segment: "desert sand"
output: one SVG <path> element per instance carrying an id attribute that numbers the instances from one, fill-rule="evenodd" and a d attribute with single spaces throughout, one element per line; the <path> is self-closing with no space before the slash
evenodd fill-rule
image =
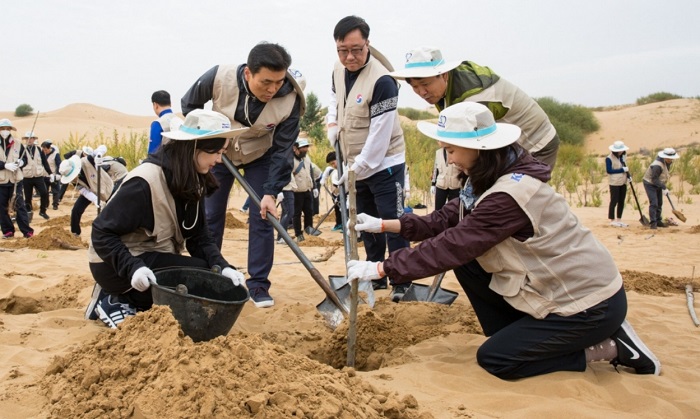
<path id="1" fill-rule="evenodd" d="M 124 322 L 118 330 L 110 330 L 99 322 L 82 320 L 92 287 L 85 246 L 96 211 L 91 206 L 85 214 L 82 240 L 68 234 L 69 215 L 74 196 L 70 189 L 57 211 L 49 210 L 50 220 L 34 218 L 35 238 L 2 240 L 0 250 L 0 418 L 86 417 L 188 418 L 193 417 L 355 417 L 431 418 L 554 417 L 597 418 L 604 416 L 684 418 L 700 416 L 700 328 L 693 326 L 683 287 L 692 281 L 698 297 L 700 269 L 700 195 L 677 205 L 687 217 L 687 223 L 651 232 L 639 223 L 639 214 L 628 204 L 623 219 L 630 227 L 614 229 L 607 222 L 607 204 L 599 208 L 576 208 L 572 210 L 611 252 L 624 278 L 629 300 L 628 320 L 662 362 L 661 376 L 636 376 L 620 366 L 619 372 L 607 363 L 593 363 L 584 373 L 562 372 L 515 381 L 503 381 L 488 374 L 475 363 L 475 352 L 485 339 L 466 298 L 451 272 L 446 275 L 443 287 L 460 293 L 452 306 L 422 303 L 390 303 L 387 291 L 378 291 L 376 308 L 359 307 L 356 369 L 345 369 L 347 324 L 331 330 L 315 306 L 324 300 L 324 294 L 288 246 L 276 245 L 275 264 L 271 274 L 274 308 L 258 309 L 248 302 L 228 335 L 196 344 L 183 334 L 168 308 L 161 305 Z M 588 149 L 602 155 L 610 142 L 621 138 L 642 149 L 693 144 L 700 129 L 697 100 L 666 102 L 683 116 L 671 125 L 650 116 L 663 107 L 657 104 L 596 113 L 603 126 Z M 61 109 L 72 130 L 83 132 L 117 124 L 120 131 L 148 125 L 151 117 L 135 117 L 86 105 L 72 105 Z M 321 224 L 322 234 L 300 248 L 324 276 L 345 274 L 341 234 L 331 231 L 332 221 Z M 247 242 L 246 215 L 238 211 L 244 200 L 243 192 L 235 188 L 230 201 L 230 214 L 223 247 L 224 257 L 245 272 Z M 39 131 L 40 139 L 62 135 L 47 122 L 53 112 L 47 112 Z M 15 122 L 21 132 L 30 128 L 32 120 L 24 118 Z M 670 141 L 643 133 L 662 131 Z M 110 120 L 89 117 L 100 112 Z M 322 200 L 322 214 L 329 204 Z M 665 216 L 672 216 L 665 202 Z"/>

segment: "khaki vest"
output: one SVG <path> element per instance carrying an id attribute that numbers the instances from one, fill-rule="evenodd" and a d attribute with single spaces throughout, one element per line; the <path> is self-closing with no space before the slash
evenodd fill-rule
<path id="1" fill-rule="evenodd" d="M 44 168 L 42 163 L 41 156 L 43 153 L 39 146 L 33 145 L 35 146 L 25 146 L 26 155 L 27 159 L 27 164 L 21 169 L 25 178 L 29 178 L 44 177 L 48 176 Z"/>
<path id="2" fill-rule="evenodd" d="M 663 162 L 659 160 L 654 160 L 646 171 L 643 177 L 643 180 L 652 185 L 656 185 L 652 179 L 652 175 L 651 168 L 654 166 L 658 166 L 662 168 L 662 170 L 658 178 L 660 183 L 666 184 L 670 176 L 667 165 Z"/>
<path id="3" fill-rule="evenodd" d="M 77 179 L 78 186 L 79 185 L 95 193 L 98 191 L 97 182 L 97 170 L 87 159 L 87 157 L 81 157 L 81 169 L 89 183 L 86 184 L 82 181 L 80 175 Z M 108 173 L 103 169 L 101 169 L 100 178 L 100 186 L 99 197 L 100 201 L 104 202 L 108 201 L 113 191 L 114 183 Z"/>
<path id="4" fill-rule="evenodd" d="M 115 183 L 124 178 L 125 178 L 128 173 L 128 171 L 126 167 L 112 157 L 105 157 L 102 166 L 108 166 L 106 170 L 108 174 L 113 181 Z"/>
<path id="5" fill-rule="evenodd" d="M 436 151 L 435 164 L 435 170 L 436 174 L 435 185 L 438 189 L 446 190 L 450 189 L 455 190 L 461 189 L 461 182 L 459 178 L 461 171 L 458 167 L 453 164 L 447 164 L 444 153 L 444 149 L 441 148 Z"/>
<path id="6" fill-rule="evenodd" d="M 508 110 L 505 116 L 497 121 L 516 125 L 521 128 L 521 135 L 517 142 L 531 153 L 537 152 L 546 146 L 556 135 L 556 130 L 542 108 L 529 96 L 516 86 L 501 77 L 495 84 L 476 94 L 465 99 L 471 102 L 500 102 Z"/>
<path id="7" fill-rule="evenodd" d="M 360 154 L 368 136 L 371 118 L 369 104 L 372 100 L 373 90 L 378 79 L 389 72 L 385 66 L 376 58 L 373 51 L 368 62 L 362 70 L 350 91 L 346 93 L 345 78 L 345 68 L 340 62 L 336 62 L 333 74 L 333 79 L 336 92 L 338 111 L 338 136 L 343 154 L 349 168 L 353 164 L 356 156 Z M 398 116 L 395 120 L 386 156 L 391 156 L 405 152 L 405 146 L 403 134 Z"/>
<path id="8" fill-rule="evenodd" d="M 174 200 L 168 188 L 164 173 L 160 167 L 151 163 L 142 163 L 130 172 L 125 179 L 125 182 L 134 177 L 138 177 L 147 181 L 150 187 L 154 222 L 154 229 L 150 231 L 142 229 L 121 236 L 121 240 L 134 257 L 146 252 L 152 252 L 180 254 L 184 248 L 185 241 L 182 235 L 178 222 L 176 209 Z M 88 254 L 90 263 L 99 263 L 103 260 L 95 253 L 91 240 Z M 119 189 L 115 194 L 119 193 Z"/>
<path id="9" fill-rule="evenodd" d="M 609 174 L 609 186 L 621 186 L 625 184 L 627 180 L 627 173 L 623 172 L 621 173 L 617 173 Z M 611 152 L 607 157 L 611 160 L 612 164 L 612 169 L 621 169 L 623 166 L 621 161 L 615 154 Z"/>
<path id="10" fill-rule="evenodd" d="M 53 148 L 51 148 L 51 152 L 47 155 L 47 160 L 52 174 L 54 174 L 58 173 L 58 168 L 56 165 L 56 157 L 58 153 L 57 149 Z"/>
<path id="11" fill-rule="evenodd" d="M 293 190 L 295 192 L 306 192 L 312 190 L 314 185 L 313 178 L 311 172 L 313 168 L 313 164 L 308 156 L 303 159 L 304 165 L 298 172 L 297 170 L 301 161 L 295 157 L 292 172 L 296 186 Z"/>
<path id="12" fill-rule="evenodd" d="M 504 192 L 512 196 L 527 215 L 534 228 L 534 236 L 521 243 L 513 237 L 507 238 L 481 256 L 476 259 L 486 271 L 492 273 L 490 288 L 502 296 L 514 308 L 540 319 L 551 313 L 567 316 L 580 312 L 614 295 L 622 286 L 622 278 L 609 252 L 577 218 L 570 210 L 564 198 L 546 184 L 527 175 L 507 174 L 498 179 L 496 183 L 480 197 L 476 204 L 492 193 Z"/>
<path id="13" fill-rule="evenodd" d="M 249 163 L 259 158 L 272 146 L 275 127 L 289 117 L 293 109 L 297 96 L 301 98 L 302 104 L 300 117 L 305 112 L 305 101 L 303 92 L 289 72 L 287 72 L 287 80 L 292 80 L 296 90 L 280 98 L 275 97 L 267 103 L 251 128 L 236 138 L 235 143 L 229 146 L 226 154 L 235 165 L 239 165 Z M 213 104 L 212 109 L 225 115 L 232 121 L 232 129 L 248 126 L 234 119 L 240 91 L 237 81 L 238 66 L 232 65 L 220 65 L 216 74 L 213 86 L 212 99 Z"/>
<path id="14" fill-rule="evenodd" d="M 20 153 L 22 145 L 19 141 L 15 140 L 10 148 L 8 155 L 6 156 L 6 150 L 4 147 L 0 152 L 0 161 L 5 163 L 17 161 L 20 157 Z M 23 170 L 16 170 L 14 173 L 6 169 L 0 170 L 0 184 L 4 184 L 11 183 L 15 184 L 24 179 Z M 5 141 L 6 145 L 12 137 L 10 135 Z"/>

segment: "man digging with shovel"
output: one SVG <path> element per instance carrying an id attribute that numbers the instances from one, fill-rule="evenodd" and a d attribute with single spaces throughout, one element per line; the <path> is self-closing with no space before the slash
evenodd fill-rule
<path id="1" fill-rule="evenodd" d="M 653 161 L 646 171 L 643 178 L 643 183 L 649 202 L 649 207 L 650 229 L 657 229 L 657 227 L 665 228 L 670 226 L 662 220 L 663 195 L 669 197 L 669 191 L 666 185 L 670 177 L 669 173 L 673 161 L 680 157 L 674 148 L 666 148 L 659 152 L 656 159 Z M 682 219 L 680 215 L 673 213 Z"/>

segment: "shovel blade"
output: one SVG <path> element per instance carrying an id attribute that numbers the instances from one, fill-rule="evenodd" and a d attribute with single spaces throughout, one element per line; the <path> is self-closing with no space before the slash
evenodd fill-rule
<path id="1" fill-rule="evenodd" d="M 683 213 L 679 211 L 674 209 L 672 212 L 679 220 L 685 223 L 687 220 L 687 219 Z"/>
<path id="2" fill-rule="evenodd" d="M 448 305 L 450 305 L 455 301 L 459 293 L 438 287 L 433 297 L 429 299 L 430 287 L 422 284 L 412 283 L 409 287 L 400 301 L 409 301 L 430 302 Z"/>
<path id="3" fill-rule="evenodd" d="M 341 310 L 327 297 L 317 306 L 317 309 L 331 327 L 334 329 L 344 321 L 344 316 Z M 339 288 L 335 288 L 331 280 L 331 286 L 342 305 L 349 311 L 351 300 L 351 290 L 350 285 L 347 284 Z"/>
<path id="4" fill-rule="evenodd" d="M 650 221 L 649 220 L 646 216 L 642 215 L 642 217 L 640 219 L 640 223 L 644 226 L 648 226 L 650 225 Z"/>

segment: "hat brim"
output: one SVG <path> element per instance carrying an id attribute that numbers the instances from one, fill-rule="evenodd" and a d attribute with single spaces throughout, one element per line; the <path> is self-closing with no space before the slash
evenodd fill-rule
<path id="1" fill-rule="evenodd" d="M 628 151 L 629 149 L 630 148 L 626 146 L 622 149 L 616 149 L 611 145 L 610 147 L 609 145 L 609 150 L 613 152 L 619 152 Z"/>
<path id="2" fill-rule="evenodd" d="M 162 136 L 169 139 L 179 141 L 196 140 L 200 140 L 216 138 L 235 138 L 250 129 L 247 127 L 236 128 L 236 129 L 212 131 L 210 134 L 202 135 L 191 134 L 180 130 L 163 132 Z"/>
<path id="3" fill-rule="evenodd" d="M 417 78 L 424 78 L 437 76 L 443 74 L 452 70 L 460 65 L 462 61 L 452 61 L 435 66 L 431 66 L 407 68 L 389 73 L 391 77 L 401 80 Z"/>
<path id="4" fill-rule="evenodd" d="M 82 166 L 81 158 L 75 155 L 68 160 L 73 162 L 71 170 L 68 174 L 61 176 L 61 184 L 67 184 L 71 182 L 80 174 Z"/>
<path id="5" fill-rule="evenodd" d="M 481 137 L 471 138 L 456 138 L 441 136 L 438 130 L 437 124 L 432 123 L 425 121 L 421 121 L 416 125 L 420 132 L 429 137 L 442 142 L 464 148 L 487 150 L 502 148 L 515 142 L 520 138 L 521 130 L 518 126 L 502 123 L 496 123 L 497 128 L 495 132 Z"/>
<path id="6" fill-rule="evenodd" d="M 674 160 L 679 158 L 680 157 L 677 153 L 674 155 L 668 155 L 662 152 L 658 152 L 658 157 L 664 158 L 666 159 L 670 159 Z"/>

